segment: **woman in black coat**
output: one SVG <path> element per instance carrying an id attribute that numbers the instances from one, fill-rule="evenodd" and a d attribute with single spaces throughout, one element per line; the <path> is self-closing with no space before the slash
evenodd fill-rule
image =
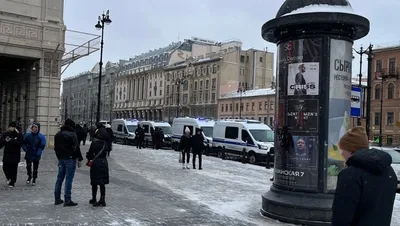
<path id="1" fill-rule="evenodd" d="M 94 138 L 86 155 L 86 158 L 90 161 L 92 161 L 92 165 L 90 171 L 90 177 L 92 188 L 92 199 L 88 202 L 94 206 L 106 206 L 105 199 L 105 185 L 109 183 L 109 171 L 107 158 L 107 154 L 110 148 L 109 143 L 110 139 L 108 134 L 104 127 L 101 127 L 95 131 Z M 96 199 L 98 186 L 100 187 L 100 199 L 97 203 Z"/>

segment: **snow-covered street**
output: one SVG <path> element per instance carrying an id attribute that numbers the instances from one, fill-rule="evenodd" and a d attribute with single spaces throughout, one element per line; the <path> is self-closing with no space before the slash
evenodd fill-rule
<path id="1" fill-rule="evenodd" d="M 53 193 L 54 185 L 57 174 L 57 161 L 53 150 L 45 150 L 39 169 L 39 175 L 36 186 L 26 185 L 25 163 L 20 164 L 16 188 L 10 189 L 6 186 L 4 175 L 0 174 L 0 225 L 97 225 L 138 225 L 150 226 L 155 225 L 178 226 L 252 226 L 263 225 L 275 226 L 290 225 L 260 216 L 259 211 L 261 204 L 261 195 L 267 191 L 271 185 L 271 178 L 273 170 L 264 167 L 211 157 L 203 156 L 203 170 L 185 169 L 178 162 L 179 153 L 169 150 L 136 149 L 132 146 L 115 145 L 109 159 L 110 175 L 110 183 L 107 187 L 106 201 L 108 207 L 100 208 L 91 207 L 88 202 L 91 196 L 91 189 L 89 181 L 89 168 L 85 166 L 77 170 L 75 175 L 72 193 L 73 200 L 80 204 L 76 207 L 70 207 L 54 206 L 54 197 Z M 400 196 L 396 201 L 392 226 L 400 226 Z M 81 147 L 84 155 L 89 146 L 85 145 Z"/>

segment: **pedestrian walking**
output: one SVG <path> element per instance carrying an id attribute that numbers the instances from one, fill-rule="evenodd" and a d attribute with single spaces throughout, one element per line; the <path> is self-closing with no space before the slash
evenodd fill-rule
<path id="1" fill-rule="evenodd" d="M 198 128 L 196 128 L 196 133 L 191 139 L 191 145 L 193 156 L 193 169 L 196 169 L 196 156 L 198 156 L 199 160 L 199 170 L 202 170 L 202 154 L 205 148 L 204 143 L 204 138 L 202 134 L 202 130 Z"/>
<path id="2" fill-rule="evenodd" d="M 78 141 L 79 146 L 84 140 L 85 138 L 85 133 L 83 128 L 78 124 L 76 124 L 74 128 Z"/>
<path id="3" fill-rule="evenodd" d="M 341 171 L 338 176 L 336 191 L 332 208 L 332 226 L 377 226 L 390 226 L 391 222 L 394 202 L 396 194 L 397 184 L 397 177 L 391 165 L 392 161 L 392 157 L 386 152 L 374 148 L 370 149 L 367 135 L 364 127 L 354 127 L 347 132 L 340 140 L 338 146 L 340 151 L 346 162 L 346 168 Z"/>
<path id="4" fill-rule="evenodd" d="M 88 202 L 96 207 L 102 206 L 106 206 L 105 197 L 106 193 L 106 189 L 105 185 L 109 183 L 109 171 L 107 158 L 107 154 L 109 149 L 110 139 L 109 135 L 105 128 L 101 127 L 96 130 L 93 142 L 91 144 L 89 150 L 86 154 L 86 158 L 88 159 L 88 164 L 86 164 L 90 167 L 90 177 L 92 189 L 92 199 Z M 97 201 L 97 196 L 98 186 L 100 189 L 100 199 L 101 200 Z"/>
<path id="5" fill-rule="evenodd" d="M 0 149 L 4 147 L 3 162 L 3 170 L 7 180 L 7 182 L 10 188 L 14 188 L 17 178 L 18 165 L 21 157 L 21 149 L 23 141 L 23 137 L 20 130 L 16 129 L 17 125 L 15 122 L 11 122 L 8 127 L 8 130 L 1 136 L 0 141 Z"/>
<path id="6" fill-rule="evenodd" d="M 143 128 L 142 129 L 141 125 L 138 125 L 137 129 L 135 131 L 136 147 L 139 149 L 144 148 L 144 142 L 145 132 Z"/>
<path id="7" fill-rule="evenodd" d="M 156 149 L 157 138 L 158 128 L 153 129 L 153 127 L 150 127 L 150 132 L 152 140 L 152 146 L 153 150 Z"/>
<path id="8" fill-rule="evenodd" d="M 83 128 L 85 135 L 83 141 L 83 145 L 85 145 L 87 139 L 87 135 L 89 131 L 87 124 L 85 124 L 84 123 Z"/>
<path id="9" fill-rule="evenodd" d="M 26 167 L 27 171 L 28 178 L 26 182 L 28 184 L 36 185 L 36 180 L 38 176 L 38 170 L 41 157 L 44 150 L 46 146 L 46 139 L 44 135 L 40 133 L 40 123 L 34 121 L 31 127 L 31 131 L 24 136 L 23 145 L 22 147 L 25 152 Z M 31 170 L 33 166 L 33 171 Z"/>
<path id="10" fill-rule="evenodd" d="M 182 157 L 182 169 L 189 169 L 190 157 L 191 142 L 191 138 L 190 129 L 187 127 L 186 126 L 184 133 L 185 131 L 184 135 L 181 136 L 179 148 L 182 153 L 181 155 Z M 186 163 L 185 160 L 185 156 L 186 158 Z M 193 164 L 194 166 L 194 163 Z"/>
<path id="11" fill-rule="evenodd" d="M 161 149 L 163 147 L 164 137 L 164 133 L 162 128 L 158 128 L 158 136 L 157 145 L 157 149 Z"/>
<path id="12" fill-rule="evenodd" d="M 109 145 L 108 143 L 109 149 L 108 147 L 107 152 L 108 156 L 110 156 L 110 152 L 112 151 L 112 143 L 113 143 L 115 138 L 114 135 L 113 131 L 111 127 L 111 125 L 107 124 L 106 123 L 105 129 L 107 132 L 109 136 Z"/>
<path id="13" fill-rule="evenodd" d="M 55 199 L 55 205 L 58 205 L 64 203 L 64 207 L 69 206 L 75 206 L 79 204 L 73 202 L 71 196 L 73 179 L 75 174 L 76 166 L 80 167 L 83 159 L 79 146 L 78 140 L 74 129 L 75 125 L 74 121 L 67 119 L 59 132 L 55 135 L 54 142 L 54 148 L 58 161 L 58 173 L 54 191 Z M 62 185 L 65 178 L 65 183 L 64 200 L 61 199 L 61 193 Z"/>

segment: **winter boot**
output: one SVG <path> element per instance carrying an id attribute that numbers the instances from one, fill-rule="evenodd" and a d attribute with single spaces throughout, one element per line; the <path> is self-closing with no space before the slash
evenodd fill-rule
<path id="1" fill-rule="evenodd" d="M 90 201 L 89 199 L 89 204 L 92 204 L 93 205 L 97 203 L 96 197 L 92 198 Z"/>
<path id="2" fill-rule="evenodd" d="M 28 177 L 27 182 L 26 180 L 26 184 L 30 184 L 31 182 L 31 177 Z"/>
<path id="3" fill-rule="evenodd" d="M 32 182 L 32 186 L 35 186 L 36 184 L 36 179 L 33 179 Z"/>
<path id="4" fill-rule="evenodd" d="M 105 207 L 106 206 L 105 197 L 103 196 L 101 196 L 99 201 L 92 205 L 95 207 Z"/>

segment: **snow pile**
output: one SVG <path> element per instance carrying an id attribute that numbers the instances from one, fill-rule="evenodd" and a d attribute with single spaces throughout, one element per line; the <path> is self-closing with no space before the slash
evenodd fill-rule
<path id="1" fill-rule="evenodd" d="M 283 16 L 293 15 L 297 14 L 310 13 L 329 12 L 335 12 L 342 13 L 355 14 L 355 13 L 352 7 L 348 5 L 346 6 L 338 5 L 318 4 L 312 4 L 314 5 L 309 5 L 302 8 L 297 9 L 289 13 L 282 15 Z"/>

